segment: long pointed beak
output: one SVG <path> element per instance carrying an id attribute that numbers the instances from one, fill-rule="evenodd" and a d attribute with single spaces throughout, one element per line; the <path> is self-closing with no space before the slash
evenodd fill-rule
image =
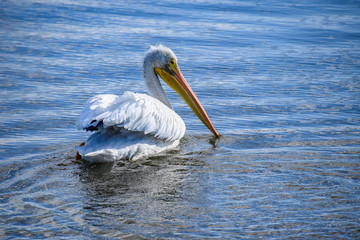
<path id="1" fill-rule="evenodd" d="M 179 94 L 192 110 L 196 115 L 211 132 L 217 137 L 219 137 L 219 135 L 212 124 L 205 110 L 202 106 L 200 102 L 183 76 L 177 64 L 172 70 L 172 74 L 166 71 L 159 68 L 155 68 L 155 72 L 175 91 Z"/>

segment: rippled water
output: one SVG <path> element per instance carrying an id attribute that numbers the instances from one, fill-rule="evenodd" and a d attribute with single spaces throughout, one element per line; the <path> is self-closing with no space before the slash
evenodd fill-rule
<path id="1" fill-rule="evenodd" d="M 360 235 L 360 76 L 360 1 L 221 1 L 162 1 L 36 1 L 0 1 L 0 197 L 0 235 L 2 239 L 40 238 L 101 239 L 124 238 L 128 239 L 149 238 L 177 239 L 198 238 L 255 238 L 358 239 Z M 222 137 L 216 141 L 176 93 L 165 87 L 175 109 L 185 120 L 188 130 L 178 149 L 158 157 L 131 162 L 119 162 L 112 164 L 92 164 L 74 161 L 75 147 L 88 136 L 76 130 L 75 123 L 86 99 L 96 94 L 107 93 L 121 93 L 125 90 L 144 92 L 141 69 L 142 57 L 150 44 L 162 43 L 172 48 L 177 55 L 182 72 L 200 99 Z"/>

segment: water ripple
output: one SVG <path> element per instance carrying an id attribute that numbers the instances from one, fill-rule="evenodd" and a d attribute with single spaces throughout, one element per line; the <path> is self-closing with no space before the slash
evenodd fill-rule
<path id="1" fill-rule="evenodd" d="M 359 235 L 359 155 L 359 73 L 359 4 L 355 1 L 330 2 L 239 1 L 225 0 L 220 5 L 209 1 L 143 1 L 139 2 L 111 1 L 6 1 L 1 4 L 0 40 L 0 201 L 1 205 L 0 234 L 1 239 L 43 238 L 156 239 L 212 238 L 231 239 L 276 238 L 357 239 Z M 165 87 L 173 106 L 186 122 L 187 133 L 179 148 L 165 154 L 133 163 L 93 164 L 75 161 L 75 147 L 87 137 L 87 133 L 78 132 L 74 125 L 86 99 L 96 94 L 109 93 L 121 94 L 126 90 L 145 93 L 141 70 L 143 55 L 149 44 L 162 43 L 172 48 L 177 55 L 183 73 L 203 104 L 222 138 L 215 140 L 176 93 Z"/>

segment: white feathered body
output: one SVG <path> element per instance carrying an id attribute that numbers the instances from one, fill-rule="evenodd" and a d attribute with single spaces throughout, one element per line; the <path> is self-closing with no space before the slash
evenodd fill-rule
<path id="1" fill-rule="evenodd" d="M 96 132 L 87 139 L 84 146 L 80 146 L 76 149 L 86 160 L 94 162 L 107 162 L 122 159 L 128 159 L 135 160 L 157 154 L 166 150 L 172 149 L 178 145 L 180 139 L 184 136 L 186 128 L 184 123 L 180 116 L 162 102 L 148 95 L 129 92 L 125 92 L 122 96 L 112 95 L 113 94 L 98 95 L 89 99 L 79 118 L 77 125 L 78 129 L 84 129 Z"/>

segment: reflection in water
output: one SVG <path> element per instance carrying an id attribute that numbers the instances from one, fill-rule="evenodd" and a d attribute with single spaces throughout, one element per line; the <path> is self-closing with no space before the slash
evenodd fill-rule
<path id="1" fill-rule="evenodd" d="M 110 225 L 109 234 L 113 234 L 113 229 L 117 229 L 118 233 L 128 233 L 128 224 L 133 224 L 139 227 L 139 233 L 143 233 L 147 235 L 155 230 L 149 230 L 157 226 L 164 236 L 169 236 L 173 230 L 164 231 L 164 226 L 169 225 L 173 227 L 190 227 L 188 226 L 182 226 L 184 219 L 201 214 L 205 210 L 206 202 L 206 193 L 200 185 L 204 184 L 203 179 L 203 174 L 195 173 L 192 166 L 200 167 L 207 165 L 204 161 L 196 158 L 192 159 L 190 155 L 172 154 L 164 156 L 136 162 L 120 162 L 113 165 L 109 164 L 84 164 L 83 169 L 80 173 L 80 180 L 86 190 L 84 201 L 85 215 L 83 220 L 90 221 L 96 219 L 101 226 L 106 225 Z M 94 235 L 97 231 L 104 232 L 103 228 L 98 229 L 94 228 Z M 201 210 L 195 205 L 202 205 Z M 191 201 L 191 205 L 185 204 Z M 180 219 L 176 219 L 179 215 Z"/>
<path id="2" fill-rule="evenodd" d="M 212 136 L 186 136 L 183 140 L 180 149 L 154 158 L 141 160 L 134 163 L 129 161 L 98 164 L 74 161 L 75 151 L 70 145 L 67 151 L 51 154 L 47 158 L 35 157 L 29 161 L 12 163 L 11 168 L 16 166 L 17 170 L 5 175 L 6 166 L 2 166 L 1 204 L 8 210 L 2 214 L 2 219 L 6 220 L 6 233 L 2 236 L 29 236 L 37 238 L 62 236 L 73 236 L 119 238 L 125 237 L 144 238 L 231 238 L 239 236 L 250 237 L 266 236 L 279 237 L 301 237 L 305 234 L 313 235 L 319 224 L 337 224 L 338 220 L 347 226 L 354 235 L 356 227 L 358 192 L 353 190 L 350 183 L 356 184 L 359 180 L 357 169 L 359 165 L 355 149 L 344 152 L 333 149 L 331 143 L 326 141 L 300 142 L 295 146 L 288 147 L 287 137 L 282 134 L 274 133 L 261 135 L 265 140 L 261 142 L 258 135 L 249 133 L 242 136 L 223 136 L 216 141 L 216 148 L 211 144 Z M 321 148 L 322 153 L 316 154 L 307 147 Z M 277 147 L 280 138 L 287 150 Z M 342 207 L 344 203 L 348 206 L 345 212 Z M 313 213 L 317 211 L 322 211 L 321 216 Z M 235 148 L 241 144 L 244 148 Z M 292 133 L 291 139 L 297 136 Z"/>

